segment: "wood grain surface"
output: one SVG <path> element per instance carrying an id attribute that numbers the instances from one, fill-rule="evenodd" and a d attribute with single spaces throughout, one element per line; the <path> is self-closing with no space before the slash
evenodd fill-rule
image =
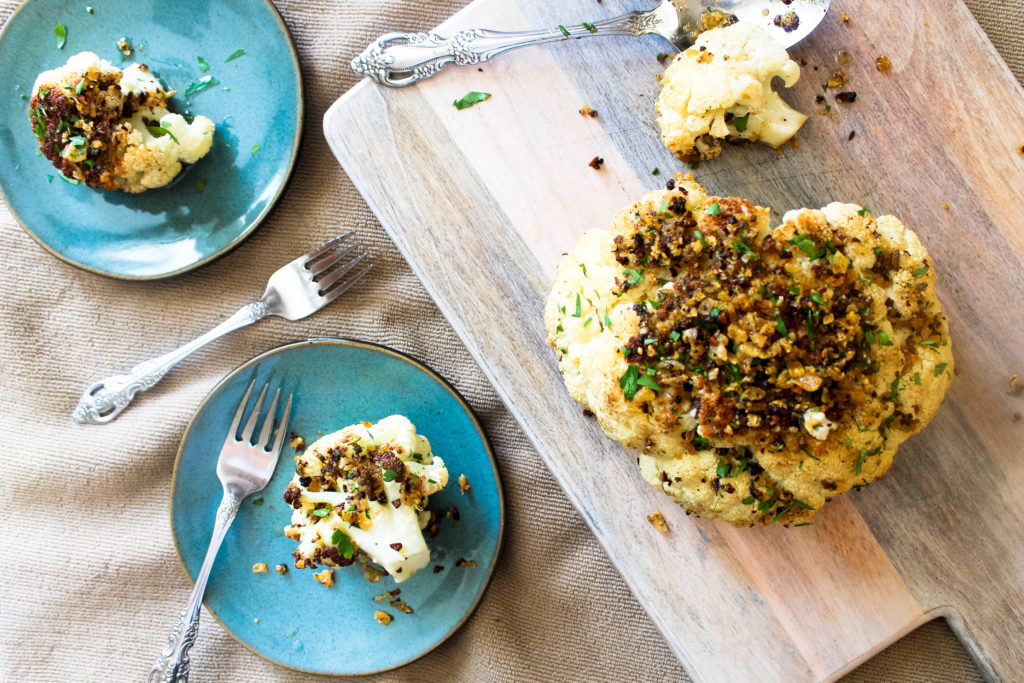
<path id="1" fill-rule="evenodd" d="M 655 37 L 587 39 L 511 52 L 481 67 L 453 68 L 414 87 L 391 91 L 364 80 L 338 100 L 325 117 L 325 135 L 341 163 L 483 369 L 685 666 L 696 680 L 833 680 L 935 614 L 975 641 L 986 674 L 1008 681 L 1024 680 L 1024 453 L 1024 398 L 1007 395 L 1010 375 L 1024 373 L 1024 215 L 1024 124 L 1024 92 L 960 1 L 929 3 L 835 0 L 823 26 L 790 53 L 804 64 L 801 81 L 783 97 L 812 117 L 782 156 L 761 146 L 727 148 L 721 157 L 694 170 L 695 178 L 715 193 L 737 195 L 772 208 L 776 218 L 789 209 L 846 201 L 869 205 L 876 215 L 895 214 L 917 232 L 937 263 L 939 295 L 949 316 L 958 376 L 932 425 L 901 448 L 886 479 L 827 505 L 809 527 L 736 529 L 720 522 L 692 519 L 640 479 L 633 454 L 608 439 L 566 394 L 543 328 L 543 303 L 557 263 L 585 229 L 608 226 L 614 213 L 683 168 L 661 144 L 653 107 L 661 65 L 654 58 L 669 47 Z M 567 0 L 557 5 L 519 0 L 478 0 L 438 29 L 443 35 L 462 27 L 514 29 L 591 21 L 643 6 L 632 2 Z M 815 99 L 842 49 L 852 56 L 844 68 L 858 101 L 833 105 L 827 115 L 815 115 Z M 451 102 L 471 90 L 491 92 L 492 99 L 460 112 Z M 645 519 L 655 509 L 663 511 L 672 532 L 659 535 Z M 893 62 L 891 72 L 879 73 L 873 63 L 883 53 Z M 597 118 L 579 116 L 584 103 L 600 112 Z M 586 165 L 596 155 L 606 162 L 597 172 Z"/>

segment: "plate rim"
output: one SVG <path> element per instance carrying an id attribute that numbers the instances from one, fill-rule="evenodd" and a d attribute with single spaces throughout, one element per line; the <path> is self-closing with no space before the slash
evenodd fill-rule
<path id="1" fill-rule="evenodd" d="M 40 237 L 25 223 L 12 206 L 1 183 L 0 185 L 0 199 L 19 227 L 49 254 L 70 265 L 87 272 L 117 280 L 137 282 L 161 280 L 181 275 L 208 264 L 230 253 L 249 237 L 263 222 L 275 207 L 289 185 L 293 176 L 301 145 L 305 121 L 305 93 L 302 69 L 293 36 L 282 16 L 271 0 L 261 0 L 271 11 L 271 15 L 282 28 L 297 76 L 297 92 L 298 96 L 297 123 L 288 164 L 283 181 L 264 208 L 235 238 L 215 252 L 176 270 L 150 275 L 133 275 L 95 268 L 73 260 L 59 252 Z M 0 47 L 13 21 L 34 0 L 26 0 L 9 15 L 0 31 Z"/>
<path id="2" fill-rule="evenodd" d="M 313 671 L 289 665 L 251 647 L 240 639 L 203 600 L 202 604 L 226 633 L 247 650 L 276 665 L 304 673 L 336 677 L 349 677 L 373 675 L 401 668 L 431 653 L 458 632 L 475 612 L 491 584 L 503 546 L 506 518 L 506 509 L 503 486 L 494 450 L 479 418 L 469 403 L 452 384 L 426 364 L 405 353 L 378 343 L 339 337 L 315 337 L 285 343 L 260 353 L 237 366 L 222 377 L 206 394 L 191 416 L 182 434 L 175 456 L 168 496 L 168 516 L 172 542 L 179 566 L 192 587 L 195 583 L 184 562 L 174 526 L 174 494 L 178 478 L 180 461 L 186 440 L 196 420 L 212 397 L 228 382 L 247 369 L 267 358 L 299 347 L 324 345 L 366 349 L 391 356 L 410 365 L 431 377 L 458 402 L 480 436 L 489 460 L 495 480 L 499 515 L 499 525 L 495 550 L 490 560 L 490 567 L 478 593 L 462 617 L 432 646 L 395 665 L 371 671 L 351 673 Z"/>

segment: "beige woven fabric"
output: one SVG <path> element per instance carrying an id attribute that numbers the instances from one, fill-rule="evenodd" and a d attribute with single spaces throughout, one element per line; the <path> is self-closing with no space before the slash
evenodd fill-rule
<path id="1" fill-rule="evenodd" d="M 230 369 L 258 353 L 291 340 L 315 336 L 344 336 L 386 344 L 428 362 L 458 388 L 482 418 L 498 455 L 508 506 L 505 546 L 492 585 L 472 619 L 446 643 L 425 658 L 378 680 L 687 680 L 684 672 L 580 519 L 329 152 L 319 125 L 326 108 L 356 81 L 346 65 L 372 38 L 390 29 L 429 29 L 459 8 L 464 0 L 444 0 L 424 4 L 410 0 L 281 1 L 277 3 L 292 31 L 305 72 L 307 123 L 296 173 L 278 208 L 245 244 L 226 257 L 187 276 L 156 283 L 119 282 L 80 271 L 44 253 L 0 207 L 0 249 L 8 266 L 0 270 L 0 391 L 5 437 L 0 453 L 0 681 L 117 681 L 142 679 L 191 588 L 173 551 L 167 512 L 171 467 L 184 426 L 203 396 Z M 353 228 L 374 255 L 375 273 L 328 310 L 296 324 L 273 319 L 235 334 L 198 353 L 108 427 L 73 425 L 68 414 L 86 383 L 191 339 L 256 294 L 271 271 L 342 227 Z M 921 630 L 852 676 L 856 680 L 979 680 L 948 630 L 935 625 Z M 194 681 L 309 681 L 315 678 L 276 667 L 240 646 L 206 614 L 193 656 Z M 975 0 L 970 3 L 1005 47 L 1020 77 L 1020 6 Z M 0 18 L 6 18 L 18 3 L 0 0 Z M 545 527 L 537 527 L 533 510 L 545 510 Z"/>

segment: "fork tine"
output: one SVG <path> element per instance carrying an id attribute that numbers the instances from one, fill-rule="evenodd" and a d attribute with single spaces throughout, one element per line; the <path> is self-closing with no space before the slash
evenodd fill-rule
<path id="1" fill-rule="evenodd" d="M 322 256 L 334 246 L 354 234 L 354 229 L 341 234 L 334 238 L 329 240 L 318 247 L 301 258 L 304 266 Z"/>
<path id="2" fill-rule="evenodd" d="M 260 448 L 264 448 L 268 442 L 276 414 L 277 403 L 280 393 L 280 387 L 275 392 L 267 413 L 263 426 L 260 432 L 259 439 L 255 445 Z"/>
<path id="3" fill-rule="evenodd" d="M 251 391 L 255 383 L 255 377 L 250 383 L 243 396 L 230 426 L 227 438 L 229 440 L 234 440 L 242 417 L 246 408 Z"/>
<path id="4" fill-rule="evenodd" d="M 368 264 L 353 275 L 344 282 L 337 285 L 325 293 L 320 295 L 323 300 L 325 305 L 335 299 L 347 290 L 371 270 L 371 266 Z"/>
<path id="5" fill-rule="evenodd" d="M 319 290 L 322 295 L 364 259 L 366 255 L 361 252 L 357 257 L 333 270 L 322 278 L 316 282 L 319 286 Z"/>
<path id="6" fill-rule="evenodd" d="M 306 268 L 314 278 L 321 274 L 339 261 L 353 250 L 357 248 L 357 245 L 351 244 L 346 244 L 338 248 L 332 252 L 326 254 L 307 264 Z"/>
<path id="7" fill-rule="evenodd" d="M 249 419 L 246 424 L 241 439 L 244 442 L 249 442 L 254 431 L 259 417 L 263 401 L 268 389 L 269 384 L 264 384 L 253 408 Z"/>
<path id="8" fill-rule="evenodd" d="M 292 395 L 290 394 L 287 401 L 273 446 L 272 451 L 276 457 L 280 452 L 285 435 L 287 431 L 292 403 Z"/>

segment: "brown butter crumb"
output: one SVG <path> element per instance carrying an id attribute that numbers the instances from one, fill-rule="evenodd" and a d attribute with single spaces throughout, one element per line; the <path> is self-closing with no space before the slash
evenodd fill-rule
<path id="1" fill-rule="evenodd" d="M 647 516 L 648 520 L 656 530 L 662 533 L 667 533 L 669 529 L 668 525 L 660 511 L 655 511 Z"/>
<path id="2" fill-rule="evenodd" d="M 253 565 L 252 570 L 253 573 L 267 573 L 268 567 L 266 563 L 258 563 Z"/>
<path id="3" fill-rule="evenodd" d="M 477 564 L 475 561 L 459 558 L 455 563 L 455 567 L 476 568 Z"/>
<path id="4" fill-rule="evenodd" d="M 1013 375 L 1009 381 L 1009 393 L 1014 396 L 1019 396 L 1024 395 L 1024 379 L 1017 375 Z"/>
<path id="5" fill-rule="evenodd" d="M 460 474 L 458 480 L 461 495 L 466 493 L 472 488 L 467 478 L 464 474 Z"/>
<path id="6" fill-rule="evenodd" d="M 275 564 L 275 570 L 278 574 L 283 575 L 288 572 L 288 567 L 283 564 Z"/>
<path id="7" fill-rule="evenodd" d="M 379 624 L 386 626 L 392 622 L 392 616 L 388 613 L 381 610 L 376 610 L 374 613 L 374 617 Z"/>

